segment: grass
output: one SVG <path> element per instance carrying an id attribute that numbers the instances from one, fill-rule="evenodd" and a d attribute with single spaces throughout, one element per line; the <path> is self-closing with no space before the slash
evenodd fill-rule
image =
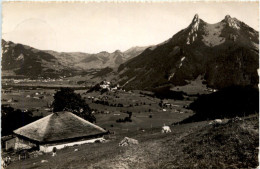
<path id="1" fill-rule="evenodd" d="M 131 131 L 124 133 L 114 135 L 110 142 L 97 144 L 87 144 L 75 147 L 69 147 L 58 151 L 56 157 L 52 157 L 50 153 L 38 157 L 20 161 L 13 162 L 8 168 L 22 169 L 39 168 L 57 168 L 61 169 L 74 168 L 148 168 L 152 169 L 161 168 L 254 168 L 258 165 L 258 161 L 257 157 L 258 153 L 257 147 L 259 146 L 258 137 L 258 116 L 254 115 L 242 119 L 241 121 L 228 122 L 220 125 L 209 125 L 208 121 L 171 126 L 172 133 L 164 134 L 160 133 L 160 128 L 148 129 L 144 131 Z M 126 147 L 119 147 L 118 143 L 126 136 L 139 140 L 139 145 Z M 48 163 L 41 163 L 41 160 L 48 160 Z M 77 148 L 80 151 L 73 151 Z"/>
<path id="2" fill-rule="evenodd" d="M 150 128 L 159 127 L 165 124 L 168 125 L 182 120 L 188 117 L 193 114 L 193 113 L 188 110 L 183 108 L 183 106 L 187 106 L 191 101 L 168 100 L 169 103 L 176 105 L 176 108 L 171 109 L 166 108 L 166 112 L 162 111 L 162 109 L 159 105 L 160 99 L 151 97 L 140 94 L 140 91 L 134 91 L 130 93 L 129 92 L 105 93 L 102 95 L 98 92 L 96 92 L 85 94 L 86 90 L 76 90 L 75 93 L 79 93 L 85 98 L 91 109 L 95 109 L 97 113 L 98 112 L 105 111 L 103 112 L 109 111 L 109 114 L 94 114 L 97 120 L 97 125 L 98 125 L 111 131 L 122 132 L 128 130 L 135 131 L 144 128 Z M 12 93 L 2 93 L 2 104 L 10 104 L 13 108 L 17 109 L 28 110 L 32 111 L 34 115 L 41 115 L 45 116 L 51 114 L 48 105 L 52 105 L 51 104 L 53 100 L 53 95 L 56 91 L 53 89 L 45 89 L 40 88 L 33 90 L 24 90 L 12 89 Z M 87 97 L 107 97 L 108 102 L 111 104 L 116 104 L 120 103 L 124 105 L 124 107 L 114 107 L 93 103 Z M 116 119 L 127 117 L 126 111 L 130 111 L 133 112 L 132 118 L 133 122 L 129 123 L 116 123 Z M 37 99 L 33 97 L 39 97 L 44 95 L 44 99 Z M 17 102 L 8 102 L 9 99 L 17 100 Z M 152 118 L 148 117 L 152 114 Z M 130 108 L 129 105 L 134 105 Z M 31 97 L 25 97 L 29 95 Z M 114 114 L 120 114 L 119 116 Z M 178 112 L 185 112 L 181 113 Z"/>
<path id="3" fill-rule="evenodd" d="M 80 146 L 68 147 L 57 152 L 57 156 L 53 157 L 49 153 L 21 161 L 15 161 L 7 168 L 22 169 L 36 168 L 43 169 L 49 168 L 53 169 L 82 168 L 149 168 L 153 169 L 162 168 L 255 168 L 258 164 L 257 156 L 258 138 L 258 116 L 254 115 L 245 118 L 241 121 L 232 122 L 216 126 L 210 125 L 208 121 L 197 122 L 171 126 L 172 133 L 166 134 L 161 134 L 161 127 L 164 125 L 170 125 L 175 122 L 178 122 L 194 114 L 183 107 L 188 105 L 191 101 L 185 100 L 163 100 L 175 105 L 173 109 L 167 108 L 164 112 L 159 105 L 160 99 L 147 96 L 140 94 L 140 91 L 108 93 L 102 95 L 98 92 L 85 94 L 86 90 L 77 90 L 75 91 L 85 97 L 87 102 L 92 109 L 96 109 L 96 112 L 109 111 L 109 114 L 95 114 L 98 125 L 116 133 L 110 136 L 110 141 L 106 143 L 86 144 Z M 52 89 L 39 89 L 35 90 L 21 90 L 18 92 L 14 89 L 12 93 L 3 94 L 1 98 L 7 100 L 11 98 L 19 100 L 11 105 L 16 108 L 39 108 L 39 111 L 34 111 L 35 114 L 42 112 L 47 114 L 52 112 L 44 112 L 48 101 L 50 103 L 53 99 L 52 95 L 56 91 Z M 106 97 L 110 104 L 116 104 L 121 103 L 125 107 L 114 107 L 93 103 L 88 97 L 102 98 Z M 119 147 L 118 144 L 125 136 L 139 140 L 139 145 L 127 147 Z M 126 111 L 133 111 L 132 122 L 122 123 L 116 123 L 116 119 L 127 117 Z M 49 94 L 43 100 L 30 98 L 26 98 L 26 96 L 44 91 Z M 41 163 L 41 160 L 47 160 L 47 163 Z M 144 101 L 146 104 L 139 104 Z M 134 106 L 129 107 L 130 103 Z M 152 118 L 148 117 L 152 114 Z M 78 151 L 73 150 L 78 149 Z"/>
<path id="4" fill-rule="evenodd" d="M 188 105 L 191 101 L 186 101 L 168 100 L 168 102 L 176 105 L 176 108 L 166 108 L 165 113 L 159 105 L 160 99 L 142 95 L 139 91 L 134 91 L 130 93 L 128 92 L 106 93 L 101 96 L 104 97 L 108 97 L 109 104 L 115 104 L 120 103 L 124 105 L 124 107 L 114 107 L 97 104 L 93 103 L 89 100 L 86 101 L 92 109 L 97 109 L 97 112 L 105 111 L 109 111 L 109 114 L 94 114 L 97 119 L 97 124 L 107 129 L 112 131 L 121 132 L 129 130 L 134 131 L 141 129 L 154 128 L 172 124 L 173 122 L 177 122 L 188 117 L 194 114 L 188 110 L 183 108 L 183 106 Z M 116 119 L 127 117 L 126 111 L 130 111 L 133 112 L 132 118 L 132 122 L 122 123 L 116 123 Z M 88 93 L 87 95 L 83 95 L 83 97 L 99 97 L 99 93 Z M 152 114 L 152 118 L 148 117 Z M 130 108 L 129 105 L 134 105 Z M 146 103 L 144 104 L 140 103 Z M 113 127 L 110 126 L 113 125 Z"/>
<path id="5" fill-rule="evenodd" d="M 201 166 L 209 166 L 209 168 L 213 168 L 217 167 L 224 168 L 255 168 L 258 164 L 258 152 L 257 148 L 259 145 L 259 137 L 258 135 L 259 131 L 258 116 L 254 116 L 256 117 L 246 118 L 240 121 L 232 122 L 230 121 L 225 124 L 220 125 L 216 126 L 212 126 L 206 131 L 204 127 L 196 133 L 190 135 L 182 142 L 186 145 L 183 150 L 184 154 L 183 159 L 186 163 L 188 163 L 187 167 L 194 165 Z"/>
<path id="6" fill-rule="evenodd" d="M 36 90 L 12 90 L 12 93 L 2 93 L 2 104 L 9 104 L 14 108 L 24 110 L 31 110 L 34 114 L 35 115 L 47 115 L 51 113 L 47 110 L 48 106 L 46 105 L 50 105 L 53 100 L 53 96 L 52 96 L 55 92 L 55 90 L 38 89 Z M 8 102 L 9 99 L 17 100 L 17 102 L 13 101 L 12 102 Z M 41 96 L 45 96 L 44 97 L 43 99 L 38 98 Z M 43 92 L 45 92 L 45 94 L 39 94 Z M 28 97 L 26 96 L 30 95 L 30 97 Z M 38 95 L 35 94 L 38 93 Z M 38 112 L 37 110 L 38 108 Z"/>

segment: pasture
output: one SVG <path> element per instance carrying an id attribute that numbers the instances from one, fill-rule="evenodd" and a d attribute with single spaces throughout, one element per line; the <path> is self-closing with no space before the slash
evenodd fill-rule
<path id="1" fill-rule="evenodd" d="M 97 120 L 97 125 L 98 125 L 108 130 L 118 132 L 133 131 L 157 127 L 164 125 L 168 125 L 182 120 L 193 114 L 192 111 L 183 108 L 188 105 L 191 101 L 187 100 L 165 100 L 163 101 L 173 105 L 171 108 L 163 108 L 159 106 L 160 99 L 141 94 L 141 91 L 136 91 L 126 92 L 124 91 L 108 92 L 102 94 L 99 92 L 86 93 L 86 90 L 75 90 L 75 92 L 81 94 L 88 104 L 90 108 L 94 110 L 94 114 Z M 6 104 L 18 109 L 31 111 L 36 116 L 40 115 L 45 116 L 52 113 L 51 106 L 53 100 L 53 96 L 58 89 L 32 88 L 24 89 L 13 88 L 2 90 L 2 104 Z M 127 111 L 132 112 L 132 122 L 125 122 L 117 123 L 116 120 L 124 118 L 128 116 Z M 109 105 L 92 102 L 95 99 L 107 101 Z M 118 104 L 123 106 L 118 106 Z"/>
<path id="2" fill-rule="evenodd" d="M 114 92 L 105 93 L 101 96 L 99 92 L 97 92 L 82 94 L 82 96 L 86 97 L 87 102 L 92 109 L 96 109 L 95 114 L 97 121 L 97 125 L 101 126 L 111 131 L 121 132 L 130 130 L 131 131 L 160 127 L 164 125 L 171 125 L 172 123 L 180 121 L 192 115 L 194 113 L 189 110 L 183 108 L 188 105 L 191 101 L 183 100 L 165 100 L 165 102 L 173 105 L 172 108 L 163 108 L 159 106 L 160 99 L 140 94 L 140 91 L 127 92 L 120 91 L 112 93 Z M 87 99 L 90 97 L 99 98 L 108 101 L 109 106 L 101 104 L 93 103 L 91 99 Z M 128 117 L 127 111 L 132 112 L 132 122 L 125 122 L 117 123 L 116 120 L 122 118 Z M 123 107 L 114 106 L 122 103 Z"/>
<path id="3" fill-rule="evenodd" d="M 20 109 L 24 111 L 28 110 L 29 111 L 33 112 L 33 115 L 41 115 L 45 116 L 51 113 L 50 110 L 50 106 L 53 100 L 53 95 L 55 92 L 55 90 L 49 89 L 44 89 L 38 88 L 34 90 L 32 89 L 25 90 L 13 89 L 9 89 L 10 92 L 5 92 L 8 90 L 2 90 L 2 95 L 1 102 L 2 100 L 2 105 L 9 105 L 14 108 L 16 109 Z"/>
<path id="4" fill-rule="evenodd" d="M 86 144 L 79 146 L 69 147 L 57 151 L 57 156 L 54 157 L 49 153 L 21 161 L 16 161 L 7 167 L 9 169 L 31 169 L 35 168 L 40 169 L 52 168 L 50 169 L 99 168 L 103 168 L 107 169 L 116 168 L 149 168 L 153 169 L 162 168 L 248 168 L 255 168 L 258 164 L 257 160 L 258 148 L 258 131 L 259 126 L 258 121 L 258 116 L 252 115 L 239 121 L 233 121 L 231 120 L 226 123 L 215 126 L 211 125 L 207 121 L 171 126 L 172 133 L 161 133 L 161 128 L 154 128 L 143 131 L 129 131 L 125 133 L 118 133 L 110 136 L 109 142 L 92 144 Z M 139 140 L 139 144 L 125 147 L 118 146 L 118 144 L 125 136 Z M 218 138 L 225 138 L 225 145 Z"/>
<path id="5" fill-rule="evenodd" d="M 234 121 L 226 119 L 227 123 L 221 124 L 217 126 L 211 125 L 209 121 L 196 122 L 178 125 L 171 125 L 174 123 L 179 122 L 194 114 L 192 111 L 186 108 L 192 101 L 186 98 L 182 100 L 164 99 L 153 97 L 143 91 L 124 91 L 120 90 L 113 92 L 106 92 L 102 94 L 98 92 L 87 93 L 85 89 L 83 90 L 74 90 L 81 95 L 92 110 L 97 120 L 97 124 L 112 133 L 106 138 L 110 141 L 105 143 L 87 144 L 79 146 L 68 147 L 57 151 L 57 156 L 52 157 L 50 153 L 36 156 L 32 154 L 30 159 L 19 161 L 17 155 L 11 155 L 13 162 L 6 168 L 10 169 L 29 168 L 27 169 L 39 168 L 63 169 L 72 168 L 178 168 L 197 168 L 202 166 L 205 168 L 215 168 L 221 166 L 222 168 L 235 167 L 239 168 L 247 166 L 254 167 L 257 165 L 258 127 L 258 115 L 251 115 L 251 117 L 246 117 L 241 121 Z M 19 109 L 32 111 L 34 115 L 41 115 L 45 116 L 51 113 L 50 106 L 53 100 L 53 95 L 59 89 L 33 87 L 28 89 L 20 89 L 16 87 L 2 90 L 2 104 L 9 104 L 13 107 Z M 139 144 L 127 147 L 119 147 L 118 144 L 125 137 L 129 137 L 138 140 Z M 161 130 L 163 125 L 170 126 L 172 133 L 162 133 Z M 131 122 L 118 122 L 118 119 L 123 119 L 129 116 L 131 111 Z M 225 145 L 221 141 L 226 140 Z M 211 158 L 215 156 L 219 158 Z M 5 156 L 9 154 L 4 153 Z M 244 157 L 242 160 L 240 156 Z M 238 152 L 232 153 L 237 150 Z"/>

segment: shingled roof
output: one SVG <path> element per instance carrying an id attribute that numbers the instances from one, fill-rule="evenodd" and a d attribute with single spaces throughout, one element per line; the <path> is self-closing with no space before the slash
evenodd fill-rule
<path id="1" fill-rule="evenodd" d="M 14 131 L 14 133 L 20 136 L 22 136 L 31 140 L 39 142 L 52 142 L 71 139 L 91 136 L 98 135 L 104 133 L 106 133 L 106 131 L 100 127 L 81 118 L 70 112 L 57 112 L 49 115 L 34 122 L 20 128 Z"/>

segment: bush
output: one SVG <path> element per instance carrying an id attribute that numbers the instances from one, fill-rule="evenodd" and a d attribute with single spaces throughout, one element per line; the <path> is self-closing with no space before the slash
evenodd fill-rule
<path id="1" fill-rule="evenodd" d="M 124 122 L 122 123 L 128 122 L 132 122 L 131 118 L 127 117 L 123 118 L 125 119 L 121 119 L 121 118 L 115 121 L 118 123 Z"/>
<path id="2" fill-rule="evenodd" d="M 54 146 L 52 151 L 55 153 L 57 152 L 57 148 L 55 147 Z"/>

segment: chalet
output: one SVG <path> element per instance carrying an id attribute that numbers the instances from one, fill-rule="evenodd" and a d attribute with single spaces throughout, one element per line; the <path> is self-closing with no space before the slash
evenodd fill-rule
<path id="1" fill-rule="evenodd" d="M 55 146 L 57 150 L 69 146 L 78 145 L 86 143 L 93 143 L 98 140 L 102 140 L 104 135 L 108 134 L 108 132 L 102 128 L 83 119 L 70 112 L 63 111 L 65 112 L 59 112 L 53 113 L 45 117 L 38 120 L 27 125 L 17 129 L 13 132 L 15 137 L 10 141 L 8 143 L 8 148 L 12 148 L 15 150 L 28 149 L 35 148 L 41 151 L 46 152 L 51 152 Z"/>

